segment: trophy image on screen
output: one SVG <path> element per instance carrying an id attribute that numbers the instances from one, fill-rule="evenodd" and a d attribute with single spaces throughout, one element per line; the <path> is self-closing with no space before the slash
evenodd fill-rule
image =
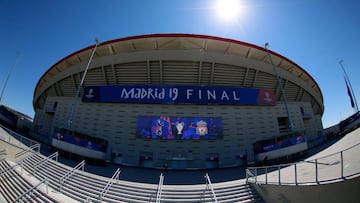
<path id="1" fill-rule="evenodd" d="M 178 132 L 177 133 L 178 135 L 182 134 L 182 131 L 184 127 L 184 122 L 178 122 L 180 121 L 176 122 L 175 126 L 176 124 L 176 128 Z"/>

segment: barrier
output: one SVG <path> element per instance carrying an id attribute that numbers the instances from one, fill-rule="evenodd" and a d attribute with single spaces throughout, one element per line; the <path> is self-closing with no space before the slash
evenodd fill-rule
<path id="1" fill-rule="evenodd" d="M 299 185 L 314 184 L 320 184 L 340 181 L 355 176 L 360 175 L 360 172 L 354 164 L 356 163 L 357 155 L 360 150 L 360 142 L 354 145 L 341 151 L 324 156 L 311 160 L 306 160 L 294 163 L 278 165 L 257 167 L 248 167 L 246 170 L 246 182 L 250 182 L 258 184 Z"/>
<path id="2" fill-rule="evenodd" d="M 84 172 L 84 170 L 85 160 L 84 160 L 77 165 L 71 170 L 62 177 L 60 178 L 59 182 L 60 186 L 59 187 L 59 191 L 61 192 L 63 186 L 66 180 L 72 176 L 75 172 L 77 170 L 80 168 L 82 168 L 82 172 Z"/>
<path id="3" fill-rule="evenodd" d="M 37 163 L 35 163 L 35 165 L 33 169 L 33 176 L 37 171 L 37 169 L 41 166 L 45 164 L 51 159 L 55 158 L 56 161 L 58 161 L 58 152 L 55 152 L 44 159 L 40 161 Z"/>
<path id="4" fill-rule="evenodd" d="M 25 157 L 17 162 L 13 165 L 6 168 L 1 171 L 0 172 L 0 176 L 1 178 L 4 174 L 9 172 L 10 171 L 15 169 L 16 167 L 21 166 L 21 176 L 23 173 L 23 166 L 22 168 L 23 160 L 24 160 L 33 156 L 37 155 L 39 153 L 34 153 L 30 155 L 26 157 Z M 5 159 L 1 161 L 6 161 Z"/>
<path id="5" fill-rule="evenodd" d="M 2 178 L 4 174 L 5 174 L 15 169 L 18 165 L 19 164 L 14 164 L 16 165 L 13 165 L 1 170 L 0 173 L 0 178 Z M 7 161 L 5 160 L 0 160 L 3 161 Z"/>
<path id="6" fill-rule="evenodd" d="M 41 151 L 40 150 L 40 143 L 37 142 L 33 140 L 23 136 L 7 128 L 0 124 L 0 128 L 1 128 L 9 135 L 5 135 L 5 137 L 1 136 L 0 137 L 2 140 L 10 144 L 14 145 L 23 149 L 27 149 L 26 147 L 30 147 L 33 149 L 37 148 L 37 152 Z M 23 146 L 27 146 L 25 147 Z"/>
<path id="7" fill-rule="evenodd" d="M 15 201 L 16 202 L 23 202 L 23 199 L 28 199 L 26 198 L 31 197 L 32 194 L 37 190 L 40 185 L 45 184 L 46 188 L 46 194 L 48 194 L 48 182 L 49 182 L 47 178 L 44 179 L 36 185 L 31 188 L 23 194 L 18 197 Z"/>
<path id="8" fill-rule="evenodd" d="M 156 199 L 156 203 L 160 203 L 161 197 L 162 189 L 164 178 L 164 177 L 162 173 L 160 175 L 159 182 L 158 186 Z"/>
<path id="9" fill-rule="evenodd" d="M 206 172 L 206 175 L 204 176 L 206 180 L 206 187 L 205 191 L 210 189 L 210 190 L 212 194 L 212 201 L 216 203 L 218 202 L 217 199 L 216 195 L 214 191 L 214 189 L 211 182 L 210 178 Z"/>
<path id="10" fill-rule="evenodd" d="M 15 155 L 15 157 L 18 157 L 28 152 L 34 152 L 34 151 L 39 153 L 40 151 L 40 147 L 42 146 L 38 143 L 37 143 L 33 145 L 28 148 L 22 148 L 23 150 L 19 152 L 18 151 Z M 38 150 L 35 150 L 36 149 Z"/>
<path id="11" fill-rule="evenodd" d="M 104 197 L 105 197 L 108 191 L 113 184 L 116 179 L 118 182 L 121 170 L 118 168 L 113 175 L 106 185 L 100 193 L 99 195 L 98 202 L 101 202 L 103 198 Z"/>

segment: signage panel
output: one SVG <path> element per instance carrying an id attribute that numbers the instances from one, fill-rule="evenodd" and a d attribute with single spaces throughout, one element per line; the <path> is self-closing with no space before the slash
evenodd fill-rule
<path id="1" fill-rule="evenodd" d="M 247 88 L 222 87 L 208 86 L 173 86 L 165 85 L 119 85 L 117 86 L 91 86 L 85 87 L 82 99 L 83 102 L 102 102 L 125 103 L 139 103 L 184 104 L 219 104 L 242 105 L 276 105 L 274 94 L 272 90 L 263 89 Z"/>

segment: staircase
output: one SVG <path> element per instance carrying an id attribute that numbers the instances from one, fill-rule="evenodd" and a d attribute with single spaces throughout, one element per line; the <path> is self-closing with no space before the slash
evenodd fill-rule
<path id="1" fill-rule="evenodd" d="M 0 193 L 5 201 L 10 202 L 29 202 L 50 203 L 58 202 L 46 194 L 43 190 L 39 189 L 34 189 L 34 185 L 30 183 L 14 169 L 14 167 L 9 164 L 5 159 L 0 162 Z"/>
<path id="2" fill-rule="evenodd" d="M 186 202 L 235 202 L 263 202 L 261 199 L 244 180 L 238 180 L 212 184 L 216 198 L 209 189 L 206 184 L 184 185 L 163 185 L 160 198 L 156 196 L 158 184 L 152 184 L 118 180 L 109 189 L 107 193 L 102 199 L 102 201 L 111 203 L 120 202 L 132 202 L 136 203 L 155 202 L 171 202 L 175 203 Z M 65 182 L 62 188 L 61 193 L 79 202 L 97 202 L 99 198 L 100 193 L 106 185 L 110 178 L 108 178 L 81 171 L 76 171 L 74 175 Z M 38 168 L 36 173 L 33 172 L 34 165 L 45 158 L 40 153 L 23 160 L 22 167 L 39 179 L 49 178 L 49 187 L 56 188 L 60 188 L 60 178 L 64 176 L 71 168 L 53 160 L 49 160 L 48 164 L 44 167 Z"/>

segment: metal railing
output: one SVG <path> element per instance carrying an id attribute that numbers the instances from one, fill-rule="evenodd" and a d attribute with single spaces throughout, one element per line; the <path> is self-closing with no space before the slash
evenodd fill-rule
<path id="1" fill-rule="evenodd" d="M 216 195 L 214 191 L 214 188 L 213 187 L 209 176 L 207 172 L 204 177 L 206 181 L 206 188 L 204 192 L 208 190 L 210 190 L 212 195 L 212 202 L 218 203 Z"/>
<path id="2" fill-rule="evenodd" d="M 32 158 L 33 157 L 38 155 L 39 153 L 40 152 L 36 152 L 34 153 L 33 153 L 25 157 L 24 157 L 16 162 L 16 166 L 21 166 L 21 175 L 23 174 L 24 166 L 24 162 L 27 160 Z"/>
<path id="3" fill-rule="evenodd" d="M 22 148 L 22 150 L 21 151 L 16 153 L 15 156 L 16 157 L 18 157 L 28 152 L 38 152 L 39 154 L 41 145 L 38 143 L 35 144 L 27 148 Z"/>
<path id="4" fill-rule="evenodd" d="M 159 203 L 160 203 L 161 197 L 162 189 L 164 178 L 163 174 L 161 173 L 159 178 L 159 182 L 157 190 L 156 201 L 154 202 Z"/>
<path id="5" fill-rule="evenodd" d="M 306 160 L 294 163 L 259 167 L 248 167 L 246 170 L 246 181 L 258 184 L 267 184 L 290 185 L 298 185 L 317 184 L 335 182 L 339 181 L 359 175 L 360 175 L 360 167 L 358 155 L 360 152 L 360 142 L 354 145 L 341 151 L 311 160 Z"/>
<path id="6" fill-rule="evenodd" d="M 21 168 L 21 175 L 23 175 L 23 164 L 24 160 L 31 158 L 33 156 L 35 156 L 39 153 L 37 152 L 32 154 L 28 156 L 27 156 L 16 162 L 15 163 L 15 164 L 8 167 L 0 171 L 0 177 L 4 174 L 9 172 L 9 171 L 13 170 L 17 167 L 20 166 Z M 6 161 L 5 159 L 4 161 Z"/>
<path id="7" fill-rule="evenodd" d="M 27 149 L 23 146 L 25 145 L 27 147 L 33 146 L 37 144 L 41 145 L 39 143 L 33 140 L 23 136 L 11 130 L 0 124 L 0 128 L 1 128 L 9 134 L 4 136 L 6 137 L 0 136 L 0 139 L 10 144 L 14 145 L 23 149 Z M 38 148 L 38 152 L 40 149 L 41 148 Z"/>
<path id="8" fill-rule="evenodd" d="M 36 185 L 31 188 L 27 191 L 18 197 L 14 202 L 23 202 L 24 199 L 30 199 L 32 195 L 35 191 L 39 190 L 38 187 L 43 184 L 45 184 L 46 188 L 46 194 L 48 194 L 48 188 L 49 182 L 47 178 L 44 179 Z"/>
<path id="9" fill-rule="evenodd" d="M 85 160 L 84 160 L 78 164 L 62 177 L 60 178 L 59 183 L 60 187 L 59 185 L 59 190 L 61 193 L 64 183 L 65 185 L 65 181 L 73 175 L 76 171 L 77 170 L 81 168 L 83 173 L 84 171 Z"/>
<path id="10" fill-rule="evenodd" d="M 1 170 L 0 171 L 0 178 L 2 178 L 4 174 L 5 174 L 9 172 L 14 170 L 18 165 L 19 164 L 14 164 L 16 165 L 11 165 Z M 0 160 L 5 162 L 7 161 L 5 160 Z"/>
<path id="11" fill-rule="evenodd" d="M 120 172 L 121 172 L 120 168 L 118 168 L 113 175 L 106 185 L 100 193 L 99 195 L 98 202 L 101 202 L 102 200 L 106 195 L 108 191 L 115 181 L 115 180 L 117 181 L 119 180 Z"/>
<path id="12" fill-rule="evenodd" d="M 58 161 L 58 152 L 56 152 L 41 160 L 34 164 L 32 171 L 33 175 L 37 173 L 37 169 L 41 166 L 47 163 L 50 159 L 54 159 L 55 157 L 55 161 Z"/>
<path id="13" fill-rule="evenodd" d="M 7 150 L 5 149 L 1 150 L 0 151 L 0 155 L 7 155 Z"/>

